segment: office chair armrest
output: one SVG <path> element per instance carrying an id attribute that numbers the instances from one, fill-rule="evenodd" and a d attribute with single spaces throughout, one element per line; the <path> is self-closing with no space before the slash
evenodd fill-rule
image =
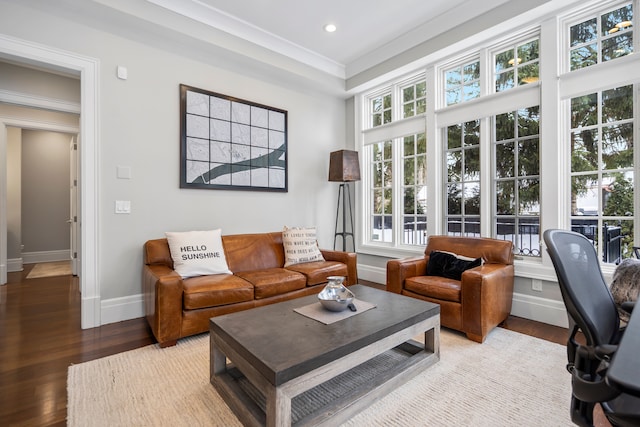
<path id="1" fill-rule="evenodd" d="M 633 309 L 635 305 L 635 301 L 626 301 L 621 304 L 621 308 L 628 313 L 632 313 Z"/>

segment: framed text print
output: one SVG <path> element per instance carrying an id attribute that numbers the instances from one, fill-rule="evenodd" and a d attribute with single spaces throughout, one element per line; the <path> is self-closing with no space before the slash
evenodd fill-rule
<path id="1" fill-rule="evenodd" d="M 287 111 L 180 84 L 181 133 L 180 188 L 187 188 L 246 190 L 288 192 L 287 164 Z"/>

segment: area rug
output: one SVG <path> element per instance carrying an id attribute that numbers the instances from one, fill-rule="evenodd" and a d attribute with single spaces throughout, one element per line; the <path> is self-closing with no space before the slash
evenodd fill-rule
<path id="1" fill-rule="evenodd" d="M 70 275 L 72 274 L 71 268 L 70 261 L 57 261 L 55 262 L 37 263 L 32 269 L 26 277 L 28 279 L 57 276 Z"/>
<path id="2" fill-rule="evenodd" d="M 443 329 L 441 335 L 441 360 L 342 425 L 351 426 L 572 426 L 569 415 L 570 377 L 565 369 L 566 353 L 564 346 L 496 327 L 482 344 L 469 341 L 464 335 Z M 180 340 L 176 346 L 162 349 L 155 345 L 72 366 L 68 370 L 68 426 L 240 426 L 239 421 L 209 383 L 209 335 L 204 334 Z"/>

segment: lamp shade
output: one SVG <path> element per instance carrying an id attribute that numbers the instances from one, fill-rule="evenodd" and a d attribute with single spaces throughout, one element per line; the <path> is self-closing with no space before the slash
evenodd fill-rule
<path id="1" fill-rule="evenodd" d="M 351 182 L 360 180 L 360 170 L 358 152 L 350 150 L 338 150 L 340 151 L 330 152 L 329 181 L 336 182 Z"/>

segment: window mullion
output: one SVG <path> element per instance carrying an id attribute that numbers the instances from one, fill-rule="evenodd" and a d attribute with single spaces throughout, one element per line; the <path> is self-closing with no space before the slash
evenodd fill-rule
<path id="1" fill-rule="evenodd" d="M 393 203 L 393 208 L 392 217 L 394 234 L 393 232 L 393 244 L 396 246 L 401 245 L 403 241 L 402 237 L 403 229 L 403 187 L 403 152 L 402 147 L 403 137 L 398 137 L 393 139 L 393 179 L 392 191 Z"/>
<path id="2" fill-rule="evenodd" d="M 634 183 L 634 220 L 635 224 L 640 224 L 640 199 L 637 188 L 637 180 L 640 175 L 640 149 L 635 149 L 633 154 L 634 162 L 634 179 L 636 180 Z M 634 86 L 635 101 L 633 105 L 634 110 L 633 117 L 636 118 L 640 115 L 640 83 L 636 83 Z M 636 119 L 634 125 L 634 147 L 638 147 L 640 143 L 640 120 Z M 640 244 L 640 227 L 636 226 L 634 228 L 634 245 L 637 246 Z"/>
<path id="3" fill-rule="evenodd" d="M 493 234 L 493 225 L 495 221 L 492 219 L 494 210 L 493 205 L 494 192 L 492 187 L 493 175 L 495 169 L 492 159 L 492 128 L 490 118 L 485 117 L 480 119 L 480 211 L 481 225 L 480 232 L 482 236 L 491 237 Z"/>

